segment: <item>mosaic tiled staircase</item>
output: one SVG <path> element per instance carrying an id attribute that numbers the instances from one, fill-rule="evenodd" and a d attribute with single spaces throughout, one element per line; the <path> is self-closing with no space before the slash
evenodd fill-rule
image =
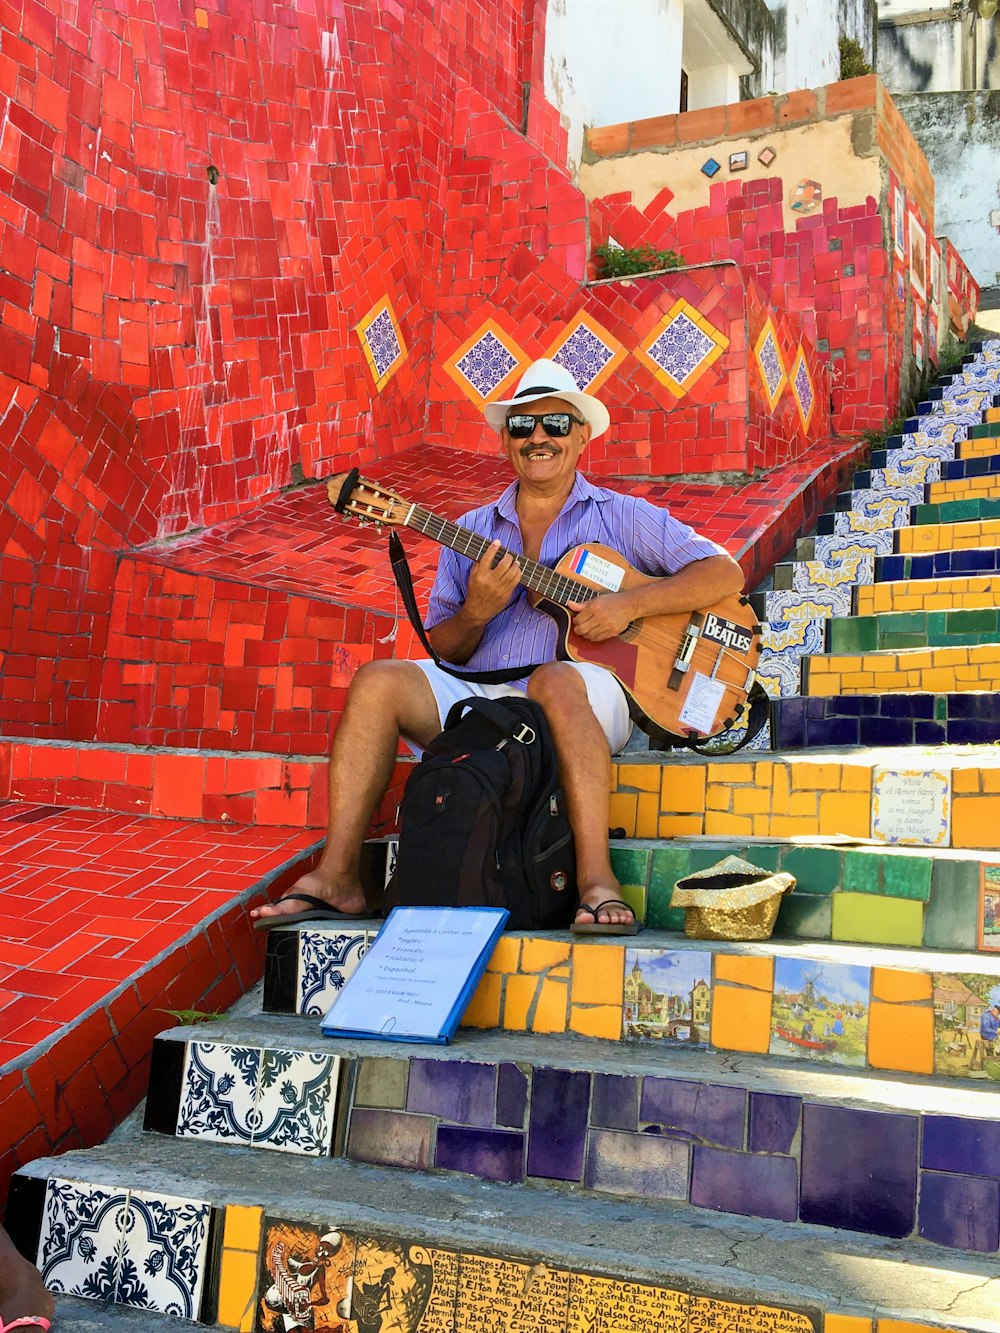
<path id="1" fill-rule="evenodd" d="M 143 1136 L 66 1158 L 31 1163 L 16 1179 L 7 1219 L 56 1287 L 238 1328 L 338 1327 L 422 1330 L 809 1329 L 840 1333 L 1000 1329 L 1000 1063 L 978 1020 L 1000 990 L 998 942 L 1000 755 L 993 740 L 996 599 L 988 569 L 964 556 L 996 547 L 989 470 L 931 478 L 946 443 L 962 465 L 990 457 L 993 348 L 985 348 L 895 440 L 762 596 L 774 703 L 769 735 L 736 756 L 624 755 L 616 765 L 612 820 L 628 834 L 612 850 L 616 870 L 648 929 L 634 940 L 505 936 L 450 1049 L 320 1040 L 310 1016 L 325 1011 L 366 946 L 369 932 L 285 928 L 269 936 L 262 1013 L 165 1033 L 156 1041 Z M 677 877 L 734 851 L 797 876 L 770 943 L 734 945 L 686 940 L 670 896 Z M 853 656 L 830 693 L 831 659 Z M 808 730 L 786 739 L 797 704 Z M 981 712 L 963 716 L 959 701 L 972 698 Z"/>

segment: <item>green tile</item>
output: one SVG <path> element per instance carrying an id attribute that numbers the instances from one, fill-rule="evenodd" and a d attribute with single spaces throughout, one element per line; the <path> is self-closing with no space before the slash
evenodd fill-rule
<path id="1" fill-rule="evenodd" d="M 779 844 L 753 844 L 748 847 L 740 850 L 736 854 L 759 868 L 774 871 L 778 869 L 780 857 L 783 847 Z M 716 859 L 720 859 L 727 853 L 719 852 Z"/>
<path id="2" fill-rule="evenodd" d="M 995 609 L 986 608 L 939 613 L 944 622 L 943 629 L 950 635 L 962 633 L 976 633 L 981 632 L 996 633 L 1000 617 Z"/>
<path id="3" fill-rule="evenodd" d="M 812 895 L 801 895 L 796 891 L 782 898 L 774 934 L 780 938 L 829 940 L 831 931 L 831 898 Z"/>
<path id="4" fill-rule="evenodd" d="M 883 859 L 882 855 L 856 851 L 845 851 L 844 855 L 842 887 L 845 891 L 868 894 L 883 894 L 882 865 Z"/>
<path id="5" fill-rule="evenodd" d="M 653 853 L 649 879 L 650 897 L 651 905 L 656 898 L 666 893 L 668 902 L 676 882 L 694 868 L 700 868 L 691 866 L 691 848 L 662 847 L 656 849 Z"/>
<path id="6" fill-rule="evenodd" d="M 360 1061 L 353 1103 L 360 1106 L 403 1110 L 406 1104 L 409 1060 L 364 1058 Z"/>
<path id="7" fill-rule="evenodd" d="M 876 617 L 847 617 L 832 619 L 828 627 L 829 643 L 829 650 L 834 653 L 850 653 L 876 650 L 878 637 L 878 621 Z"/>
<path id="8" fill-rule="evenodd" d="M 621 894 L 623 899 L 632 910 L 636 920 L 642 922 L 646 922 L 647 912 L 647 891 L 645 885 L 621 883 Z"/>
<path id="9" fill-rule="evenodd" d="M 795 876 L 796 880 L 795 894 L 800 895 L 829 895 L 841 883 L 841 852 L 837 849 L 809 847 L 794 847 L 785 850 L 781 863 L 781 869 Z"/>
<path id="10" fill-rule="evenodd" d="M 930 898 L 933 861 L 929 856 L 916 856 L 897 854 L 884 854 L 882 858 L 882 877 L 886 896 L 926 901 Z"/>
<path id="11" fill-rule="evenodd" d="M 924 945 L 931 948 L 978 949 L 978 925 L 980 865 L 975 861 L 959 861 L 941 858 L 933 860 L 930 896 L 925 920 Z"/>
<path id="12" fill-rule="evenodd" d="M 653 929 L 684 933 L 685 913 L 684 908 L 671 908 L 667 905 L 669 901 L 664 895 L 654 899 L 651 894 L 648 902 L 646 924 L 648 928 Z"/>
<path id="13" fill-rule="evenodd" d="M 918 948 L 923 944 L 923 904 L 917 901 L 840 891 L 834 894 L 830 900 L 832 907 L 831 938 L 836 941 L 889 945 Z"/>
<path id="14" fill-rule="evenodd" d="M 610 858 L 613 871 L 620 883 L 646 886 L 652 849 L 618 846 L 611 846 L 610 851 Z"/>

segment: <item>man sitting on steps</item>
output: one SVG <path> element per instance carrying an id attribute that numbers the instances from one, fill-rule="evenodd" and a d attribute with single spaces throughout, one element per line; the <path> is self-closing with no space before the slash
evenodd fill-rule
<path id="1" fill-rule="evenodd" d="M 598 665 L 556 660 L 556 621 L 533 606 L 512 554 L 497 558 L 502 548 L 551 566 L 572 546 L 589 541 L 611 546 L 654 581 L 629 589 L 600 595 L 574 608 L 573 632 L 594 642 L 610 639 L 640 617 L 701 609 L 743 588 L 740 566 L 720 547 L 645 501 L 591 485 L 576 468 L 588 442 L 608 429 L 610 415 L 598 398 L 579 392 L 571 374 L 552 360 L 538 360 L 524 373 L 514 397 L 485 407 L 486 422 L 497 432 L 517 478 L 496 501 L 464 516 L 458 523 L 493 542 L 478 563 L 444 548 L 431 594 L 427 620 L 432 648 L 448 663 L 480 672 L 542 662 L 528 677 L 509 686 L 464 683 L 427 661 L 375 661 L 362 666 L 353 680 L 330 753 L 328 838 L 321 860 L 276 903 L 254 909 L 255 927 L 265 930 L 282 923 L 369 915 L 360 881 L 360 853 L 369 822 L 390 781 L 400 737 L 421 748 L 440 731 L 452 702 L 473 695 L 527 694 L 543 708 L 554 740 L 576 850 L 579 903 L 574 931 L 633 934 L 636 924 L 610 866 L 608 839 L 611 756 L 627 742 L 631 725 L 626 695 L 611 673 Z"/>

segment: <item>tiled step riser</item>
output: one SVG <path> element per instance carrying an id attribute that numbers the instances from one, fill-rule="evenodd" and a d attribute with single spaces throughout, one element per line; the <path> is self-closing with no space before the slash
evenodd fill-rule
<path id="1" fill-rule="evenodd" d="M 723 836 L 772 838 L 844 836 L 885 842 L 896 835 L 896 824 L 879 823 L 878 798 L 902 782 L 900 771 L 927 790 L 934 827 L 904 839 L 921 845 L 960 848 L 994 848 L 1000 819 L 1000 755 L 986 747 L 971 747 L 944 754 L 931 750 L 911 756 L 902 750 L 892 761 L 876 753 L 820 756 L 777 756 L 746 761 L 739 755 L 693 763 L 672 753 L 660 764 L 618 764 L 613 774 L 611 826 L 623 828 L 625 837 Z"/>
<path id="2" fill-rule="evenodd" d="M 358 1226 L 356 1204 L 339 1205 L 334 1194 L 322 1214 L 290 1198 L 283 1208 L 165 1198 L 151 1229 L 166 1255 L 184 1217 L 204 1220 L 205 1244 L 199 1235 L 181 1274 L 172 1268 L 139 1291 L 130 1269 L 122 1280 L 122 1247 L 112 1227 L 131 1206 L 133 1218 L 142 1218 L 143 1193 L 74 1181 L 67 1182 L 54 1219 L 65 1222 L 67 1240 L 93 1256 L 92 1264 L 56 1256 L 66 1286 L 94 1283 L 94 1270 L 117 1274 L 107 1295 L 117 1306 L 178 1312 L 190 1308 L 202 1322 L 233 1329 L 352 1328 L 376 1330 L 387 1311 L 401 1313 L 392 1328 L 440 1333 L 482 1333 L 519 1328 L 557 1333 L 582 1333 L 599 1328 L 658 1330 L 737 1328 L 759 1333 L 901 1333 L 899 1320 L 845 1312 L 841 1299 L 805 1294 L 735 1271 L 721 1281 L 708 1270 L 689 1275 L 674 1256 L 629 1256 L 627 1264 L 619 1237 L 594 1273 L 583 1258 L 559 1259 L 560 1239 L 480 1242 L 469 1238 L 456 1244 L 456 1229 L 432 1218 L 388 1228 L 370 1220 Z M 36 1236 L 28 1235 L 45 1203 L 45 1181 L 35 1177 L 18 1180 L 18 1211 L 27 1224 L 14 1227 L 23 1248 L 43 1262 Z M 92 1199 L 108 1207 L 112 1226 L 94 1225 Z M 941 1326 L 908 1322 L 906 1333 L 940 1333 Z M 617 1262 L 629 1276 L 608 1276 L 609 1266 Z M 457 1200 L 462 1215 L 479 1201 Z M 51 1197 L 55 1198 L 58 1178 L 53 1176 Z M 411 1219 L 416 1203 L 407 1199 Z"/>
<path id="3" fill-rule="evenodd" d="M 917 693 L 995 692 L 1000 689 L 1000 642 L 969 647 L 913 649 L 899 653 L 883 652 L 865 654 L 815 655 L 802 661 L 802 695 L 808 697 L 825 697 L 843 695 L 876 695 L 882 693 Z"/>
<path id="4" fill-rule="evenodd" d="M 794 554 L 795 561 L 820 560 L 825 563 L 841 558 L 855 547 L 871 550 L 877 555 L 928 553 L 988 548 L 1000 544 L 1000 521 L 993 521 L 936 524 L 930 523 L 849 536 L 824 535 L 799 539 Z"/>
<path id="5" fill-rule="evenodd" d="M 994 744 L 1000 742 L 1000 693 L 987 694 L 866 693 L 772 700 L 769 735 L 773 750 L 825 749 L 834 746 L 923 746 L 945 744 Z"/>
<path id="6" fill-rule="evenodd" d="M 807 593 L 826 590 L 833 587 L 866 585 L 877 582 L 916 580 L 1000 572 L 1000 547 L 987 547 L 978 549 L 948 550 L 933 553 L 876 555 L 863 550 L 832 552 L 823 559 L 780 563 L 774 569 L 774 589 L 778 591 L 791 590 Z"/>
<path id="7" fill-rule="evenodd" d="M 1000 1198 L 970 1226 L 965 1211 L 982 1189 L 982 1160 L 974 1147 L 985 1138 L 1000 1138 L 993 1120 L 875 1109 L 814 1094 L 797 1095 L 653 1073 L 619 1074 L 521 1059 L 495 1063 L 421 1055 L 339 1059 L 336 1054 L 271 1051 L 160 1039 L 150 1081 L 158 1095 L 158 1123 L 146 1127 L 219 1142 L 219 1126 L 240 1125 L 248 1146 L 284 1147 L 289 1152 L 329 1156 L 335 1137 L 350 1162 L 459 1173 L 510 1185 L 563 1186 L 638 1199 L 669 1199 L 716 1211 L 855 1229 L 896 1238 L 922 1236 L 950 1247 L 995 1252 L 1000 1244 Z M 703 1034 L 677 987 L 670 989 L 671 1022 L 663 1024 L 662 1004 L 637 964 L 631 975 L 630 1030 L 663 1029 L 656 1056 L 670 1043 L 694 1050 Z M 255 1122 L 247 1115 L 244 1076 L 255 1054 L 281 1068 L 281 1084 L 269 1107 L 258 1097 Z M 863 1040 L 862 1023 L 846 992 L 830 1009 L 827 1027 L 840 1029 L 842 1042 Z M 282 1138 L 253 1142 L 256 1121 L 272 1129 L 282 1120 Z M 786 1002 L 788 1030 L 801 1031 L 804 1021 Z M 341 1066 L 346 1093 L 332 1126 Z M 164 1049 L 187 1047 L 184 1078 L 179 1076 L 180 1053 Z M 852 1143 L 848 1170 L 837 1144 Z M 175 1129 L 163 1111 L 180 1106 Z M 895 1148 L 888 1171 L 882 1159 L 889 1143 Z M 794 1046 L 775 1035 L 771 1047 Z M 746 997 L 751 1011 L 758 992 Z"/>
<path id="8" fill-rule="evenodd" d="M 917 648 L 980 645 L 1000 642 L 1000 609 L 985 609 L 974 611 L 900 612 L 825 621 L 826 650 L 833 653 L 891 651 Z"/>
<path id="9" fill-rule="evenodd" d="M 861 617 L 898 612 L 922 613 L 940 611 L 946 612 L 966 610 L 994 610 L 1000 603 L 1000 576 L 983 575 L 979 576 L 954 576 L 939 580 L 930 579 L 884 583 L 860 586 L 854 591 L 854 614 Z"/>

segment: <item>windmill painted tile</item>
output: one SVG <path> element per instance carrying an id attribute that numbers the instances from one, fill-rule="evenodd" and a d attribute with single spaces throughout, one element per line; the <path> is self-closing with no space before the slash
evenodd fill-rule
<path id="1" fill-rule="evenodd" d="M 684 299 L 678 299 L 636 349 L 635 354 L 676 397 L 682 397 L 692 387 L 729 346 L 729 338 L 712 325 L 697 309 Z"/>
<path id="2" fill-rule="evenodd" d="M 122 1237 L 128 1201 L 127 1191 L 117 1191 L 90 1184 L 54 1177 L 46 1182 L 43 1216 L 36 1261 L 47 1288 L 54 1293 L 72 1294 L 98 1300 L 114 1300 L 121 1269 Z"/>
<path id="3" fill-rule="evenodd" d="M 130 1194 L 124 1230 L 121 1270 L 114 1300 L 118 1304 L 156 1310 L 191 1320 L 198 1317 L 205 1280 L 211 1207 L 208 1203 L 134 1190 Z"/>
<path id="4" fill-rule="evenodd" d="M 709 952 L 627 948 L 625 952 L 624 1013 L 625 1036 L 635 1038 L 654 1038 L 699 1048 L 707 1048 L 711 1022 L 711 1002 L 712 956 Z"/>
<path id="5" fill-rule="evenodd" d="M 1000 1082 L 1000 1041 L 993 1035 L 996 1020 L 1000 1020 L 1000 979 L 994 975 L 935 973 L 933 979 L 934 1033 L 934 1069 L 936 1075 Z"/>
<path id="6" fill-rule="evenodd" d="M 867 967 L 779 957 L 775 961 L 774 997 L 773 1001 L 770 1052 L 788 1057 L 844 1065 L 865 1066 L 866 1059 L 870 982 L 870 971 Z"/>
<path id="7" fill-rule="evenodd" d="M 209 1141 L 251 1144 L 253 1132 L 255 1099 L 262 1054 L 261 1049 L 192 1041 L 188 1043 L 182 1079 L 182 1091 L 176 1130 L 177 1137 L 195 1137 Z"/>
<path id="8" fill-rule="evenodd" d="M 545 356 L 569 370 L 581 391 L 594 394 L 628 354 L 626 350 L 593 316 L 581 310 L 546 352 Z"/>
<path id="9" fill-rule="evenodd" d="M 500 396 L 501 390 L 530 359 L 507 332 L 494 320 L 490 319 L 480 326 L 444 363 L 444 369 L 479 410 L 487 400 Z"/>
<path id="10" fill-rule="evenodd" d="M 369 935 L 368 931 L 304 930 L 299 935 L 298 991 L 299 997 L 298 1012 L 307 1015 L 324 1016 L 334 1002 L 347 979 L 352 975 L 367 947 Z"/>
<path id="11" fill-rule="evenodd" d="M 329 1154 L 333 1130 L 340 1065 L 339 1057 L 316 1052 L 264 1050 L 255 1110 L 254 1146 L 316 1156 Z"/>
<path id="12" fill-rule="evenodd" d="M 872 786 L 872 838 L 890 844 L 946 847 L 950 844 L 951 774 L 941 770 L 898 769 L 878 766 L 873 769 Z"/>

